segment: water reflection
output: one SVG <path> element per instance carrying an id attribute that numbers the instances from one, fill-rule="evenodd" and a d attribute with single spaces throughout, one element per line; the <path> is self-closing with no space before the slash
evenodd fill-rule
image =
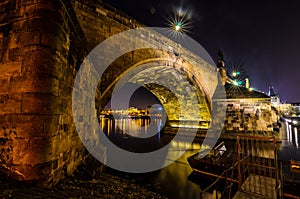
<path id="1" fill-rule="evenodd" d="M 180 140 L 171 142 L 166 161 L 173 161 L 175 162 L 158 171 L 145 174 L 127 174 L 138 180 L 139 183 L 151 184 L 152 189 L 159 193 L 161 193 L 169 198 L 179 199 L 200 198 L 201 193 L 203 198 L 221 198 L 221 193 L 216 187 L 209 192 L 203 193 L 200 191 L 204 189 L 209 185 L 206 179 L 198 178 L 197 181 L 189 181 L 192 170 L 187 161 L 187 157 L 188 157 L 198 152 L 201 147 L 207 148 L 209 146 L 203 146 L 201 139 L 196 140 L 190 145 L 183 136 Z M 169 143 L 174 137 L 164 134 L 164 129 L 161 133 L 162 124 L 159 119 L 139 119 L 121 118 L 114 120 L 105 118 L 101 118 L 100 125 L 109 138 L 120 147 L 133 152 L 148 152 L 157 150 Z M 281 133 L 283 138 L 283 143 L 277 143 L 278 152 L 280 160 L 300 159 L 299 140 L 298 134 L 299 128 L 289 125 L 283 125 Z M 258 156 L 269 157 L 274 157 L 274 150 L 268 142 L 254 142 L 253 145 L 246 147 L 248 151 Z M 155 125 L 156 134 L 146 139 L 136 138 L 138 136 L 142 135 L 146 136 L 149 132 L 150 125 Z M 229 150 L 236 150 L 236 142 L 232 140 L 230 141 L 225 141 L 226 147 Z M 177 155 L 187 148 L 188 146 L 189 148 L 177 161 L 176 159 Z M 174 131 L 177 129 L 168 129 L 168 131 Z M 223 191 L 222 186 L 219 190 Z"/>
<path id="2" fill-rule="evenodd" d="M 292 159 L 295 160 L 300 160 L 300 144 L 299 127 L 287 122 L 284 122 L 282 128 L 281 127 L 282 141 L 282 149 L 279 153 L 280 159 L 285 160 L 287 161 Z"/>
<path id="3" fill-rule="evenodd" d="M 189 175 L 193 172 L 187 161 L 187 157 L 191 156 L 199 151 L 202 141 L 199 140 L 191 144 L 183 137 L 183 138 L 177 141 L 173 140 L 169 149 L 166 161 L 172 161 L 173 163 L 166 167 L 158 171 L 145 174 L 125 174 L 130 175 L 135 178 L 141 183 L 150 184 L 156 192 L 163 194 L 169 198 L 180 199 L 191 199 L 200 198 L 201 194 L 203 194 L 203 198 L 216 198 L 216 194 L 220 198 L 220 192 L 214 189 L 210 192 L 202 193 L 201 190 L 206 188 L 199 185 L 202 180 L 205 185 L 205 179 L 201 180 L 197 183 L 189 180 Z M 149 119 L 132 119 L 128 118 L 124 119 L 118 119 L 114 120 L 105 118 L 101 118 L 100 125 L 109 138 L 120 147 L 124 148 L 130 151 L 139 152 L 146 152 L 155 150 L 169 143 L 173 138 L 173 136 L 168 136 L 160 133 L 162 122 L 158 119 L 153 119 L 152 121 Z M 136 139 L 135 137 L 143 134 L 147 134 L 151 123 L 156 125 L 156 135 L 146 139 Z M 186 148 L 190 148 L 177 160 L 178 154 L 181 154 Z M 209 146 L 201 146 L 207 148 Z"/>
<path id="4" fill-rule="evenodd" d="M 162 121 L 159 119 L 151 119 L 153 120 L 148 119 L 134 118 L 135 119 L 127 118 L 110 119 L 108 118 L 100 118 L 100 125 L 104 132 L 105 132 L 109 137 L 111 133 L 126 134 L 133 137 L 151 137 L 153 132 L 155 132 L 155 134 L 160 132 L 162 128 Z"/>
<path id="5" fill-rule="evenodd" d="M 203 189 L 207 187 L 201 187 L 201 185 L 206 184 L 206 179 L 199 179 L 198 184 L 194 182 L 189 180 L 189 177 L 192 172 L 192 170 L 185 159 L 196 152 L 192 150 L 187 152 L 180 158 L 175 162 L 169 166 L 159 171 L 158 175 L 153 179 L 156 184 L 157 191 L 165 195 L 169 198 L 181 198 L 179 199 L 191 198 L 189 199 L 201 198 L 202 193 L 203 194 L 203 198 L 216 198 L 216 193 L 220 199 L 220 192 L 215 189 L 211 192 L 203 193 L 201 191 Z"/>
<path id="6" fill-rule="evenodd" d="M 153 119 L 152 121 L 149 119 L 144 119 L 136 118 L 138 119 L 122 118 L 114 119 L 104 118 L 100 118 L 100 125 L 103 131 L 112 142 L 119 147 L 132 152 L 142 153 L 154 151 L 159 149 L 169 143 L 167 142 L 169 141 L 161 140 L 161 135 L 160 131 L 161 127 L 161 121 L 158 119 Z"/>
<path id="7" fill-rule="evenodd" d="M 287 141 L 284 143 L 287 145 L 292 145 L 297 148 L 299 148 L 299 132 L 298 134 L 299 130 L 299 126 L 294 126 L 293 124 L 286 122 L 285 125 L 285 131 L 283 131 L 283 140 Z"/>

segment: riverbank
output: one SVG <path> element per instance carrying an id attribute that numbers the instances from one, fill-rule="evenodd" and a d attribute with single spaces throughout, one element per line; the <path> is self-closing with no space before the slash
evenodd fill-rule
<path id="1" fill-rule="evenodd" d="M 39 188 L 31 187 L 23 183 L 17 182 L 11 180 L 5 179 L 1 179 L 0 186 L 0 198 L 25 198 L 23 199 L 40 198 L 109 198 L 142 198 L 146 199 L 155 198 L 166 198 L 158 194 L 150 191 L 143 187 L 139 185 L 134 181 L 129 179 L 123 179 L 107 173 L 102 173 L 97 179 L 87 180 L 77 179 L 75 175 L 75 177 L 68 177 L 53 187 L 48 189 L 46 188 Z"/>
<path id="2" fill-rule="evenodd" d="M 29 183 L 16 181 L 4 175 L 0 175 L 0 198 L 16 198 L 29 199 L 36 198 L 34 199 L 55 198 L 99 198 L 104 199 L 121 198 L 119 199 L 127 198 L 156 199 L 156 198 L 160 199 L 167 198 L 159 194 L 152 192 L 142 185 L 138 184 L 134 179 L 126 178 L 122 178 L 106 172 L 99 173 L 95 175 L 92 169 L 95 165 L 88 165 L 84 163 L 76 171 L 73 176 L 68 176 L 56 185 L 50 188 L 44 188 L 38 187 L 38 184 Z"/>

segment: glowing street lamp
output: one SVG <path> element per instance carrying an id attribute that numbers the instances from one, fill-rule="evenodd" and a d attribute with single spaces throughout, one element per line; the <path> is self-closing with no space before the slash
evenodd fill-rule
<path id="1" fill-rule="evenodd" d="M 182 26 L 181 22 L 177 22 L 176 26 L 175 27 L 175 31 L 177 31 L 177 32 L 181 30 L 181 24 Z"/>
<path id="2" fill-rule="evenodd" d="M 238 70 L 237 72 L 233 72 L 232 75 L 234 77 L 238 76 L 239 74 L 240 76 L 240 72 Z"/>
<path id="3" fill-rule="evenodd" d="M 233 83 L 235 86 L 238 86 L 242 85 L 242 81 L 240 81 L 234 80 Z"/>
<path id="4" fill-rule="evenodd" d="M 188 30 L 190 26 L 191 12 L 188 12 L 188 10 L 184 10 L 180 7 L 172 14 L 174 15 L 169 17 L 171 18 L 167 18 L 167 20 L 168 24 L 172 31 L 171 32 L 172 36 L 176 36 L 186 34 L 184 33 L 189 32 Z"/>

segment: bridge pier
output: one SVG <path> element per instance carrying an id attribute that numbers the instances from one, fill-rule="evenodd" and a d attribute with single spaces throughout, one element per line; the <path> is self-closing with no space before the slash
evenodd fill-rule
<path id="1" fill-rule="evenodd" d="M 53 0 L 55 1 L 41 0 L 37 1 L 29 0 L 23 1 L 7 0 L 0 2 L 0 85 L 0 172 L 6 172 L 18 180 L 37 180 L 43 182 L 47 186 L 54 184 L 67 174 L 71 174 L 77 166 L 87 155 L 74 127 L 71 109 L 72 86 L 76 72 L 86 53 L 84 37 L 78 26 L 74 25 L 76 20 L 75 14 L 67 8 L 68 1 Z"/>

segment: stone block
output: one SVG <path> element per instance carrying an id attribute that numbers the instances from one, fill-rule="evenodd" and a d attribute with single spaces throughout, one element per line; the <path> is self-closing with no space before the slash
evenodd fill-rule
<path id="1" fill-rule="evenodd" d="M 57 131 L 58 125 L 58 115 L 52 115 L 54 116 L 48 115 L 0 115 L 0 137 L 11 138 L 27 139 L 45 137 L 50 137 L 56 135 L 57 135 L 58 129 Z"/>
<path id="2" fill-rule="evenodd" d="M 46 182 L 48 182 L 44 179 L 47 179 L 51 173 L 52 172 L 51 161 L 46 163 L 35 165 L 15 165 L 12 167 L 12 171 L 14 171 L 13 177 L 18 180 L 39 180 L 41 183 L 41 187 L 44 183 L 46 187 L 47 186 Z M 45 181 L 41 181 L 42 178 Z"/>
<path id="3" fill-rule="evenodd" d="M 71 100 L 72 96 L 72 93 L 73 89 L 71 85 L 69 84 L 64 83 L 66 82 L 60 81 L 59 88 L 59 96 L 63 98 L 65 98 Z"/>
<path id="4" fill-rule="evenodd" d="M 22 47 L 22 43 L 21 45 L 20 40 L 21 35 L 17 33 L 11 33 L 10 31 L 10 34 L 8 38 L 8 43 L 7 48 L 14 49 Z"/>
<path id="5" fill-rule="evenodd" d="M 22 72 L 25 73 L 50 74 L 58 79 L 62 79 L 64 77 L 65 73 L 65 68 L 67 65 L 67 60 L 62 57 L 60 57 L 56 54 L 51 49 L 42 47 L 31 47 L 33 46 L 24 48 L 24 59 L 22 67 Z"/>
<path id="6" fill-rule="evenodd" d="M 58 94 L 58 80 L 46 74 L 26 73 L 24 73 L 20 76 L 13 76 L 10 80 L 10 93 L 24 93 L 28 92 L 45 93 L 51 94 L 57 96 Z"/>
<path id="7" fill-rule="evenodd" d="M 63 114 L 66 110 L 66 106 L 63 101 L 61 103 L 61 98 L 49 94 L 35 93 L 25 93 L 27 94 L 23 94 L 22 107 L 22 113 L 25 114 L 40 114 L 44 115 L 49 114 Z"/>
<path id="8" fill-rule="evenodd" d="M 21 139 L 14 139 L 13 142 L 13 151 L 12 156 L 13 160 L 13 164 L 20 165 L 35 165 L 47 162 L 54 159 L 54 157 L 51 152 L 51 141 L 50 139 L 46 137 L 47 138 L 43 138 Z"/>
<path id="9" fill-rule="evenodd" d="M 6 62 L 4 63 L 0 63 L 0 77 L 3 76 L 9 76 L 16 75 L 20 75 L 22 66 L 22 62 Z"/>
<path id="10" fill-rule="evenodd" d="M 61 160 L 59 160 L 59 165 L 63 164 L 63 157 L 66 152 L 74 149 L 83 148 L 83 146 L 79 137 L 78 136 L 74 137 L 71 137 L 73 136 L 66 133 L 62 133 L 58 135 L 53 137 L 50 139 L 52 147 L 52 153 L 55 157 L 59 157 L 61 154 Z M 74 157 L 70 157 L 68 158 L 72 158 Z M 69 155 L 71 155 L 70 153 Z"/>
<path id="11" fill-rule="evenodd" d="M 58 127 L 59 115 L 51 115 L 51 117 L 49 119 L 45 120 L 45 135 L 49 136 L 50 137 L 54 137 L 52 136 L 58 135 L 58 131 L 59 131 Z"/>
<path id="12" fill-rule="evenodd" d="M 26 20 L 19 21 L 19 23 L 17 27 L 13 27 L 16 32 L 20 32 L 24 31 L 29 32 L 38 32 L 49 33 L 53 33 L 58 35 L 59 32 L 62 31 L 62 25 L 64 25 L 64 20 L 60 18 L 61 14 L 51 14 L 54 12 L 49 12 L 49 16 L 46 18 L 38 15 L 46 15 L 47 13 L 46 9 L 50 9 L 48 8 L 42 9 L 40 6 L 40 8 L 36 8 L 36 6 L 27 6 L 25 9 L 26 16 L 27 14 Z M 40 13 L 36 13 L 37 9 L 38 9 Z M 51 17 L 50 19 L 50 15 L 52 15 Z"/>
<path id="13" fill-rule="evenodd" d="M 7 94 L 9 91 L 10 78 L 8 77 L 3 76 L 1 77 L 0 75 L 0 86 L 1 84 L 0 89 L 0 94 Z"/>
<path id="14" fill-rule="evenodd" d="M 0 115 L 0 138 L 7 138 L 8 132 L 7 128 L 8 129 L 11 127 L 9 126 L 11 122 L 11 116 L 9 115 Z"/>
<path id="15" fill-rule="evenodd" d="M 43 46 L 50 47 L 51 49 L 56 51 L 62 55 L 62 57 L 67 57 L 68 49 L 69 46 L 66 47 L 63 42 L 59 39 L 60 38 L 52 33 L 42 33 L 41 36 L 41 45 Z"/>
<path id="16" fill-rule="evenodd" d="M 21 113 L 22 101 L 22 95 L 20 94 L 0 94 L 0 115 L 3 114 L 19 114 Z"/>
<path id="17" fill-rule="evenodd" d="M 20 41 L 19 45 L 23 46 L 34 45 L 39 45 L 41 41 L 41 33 L 39 32 L 23 32 L 21 38 L 20 36 Z"/>
<path id="18" fill-rule="evenodd" d="M 15 130 L 16 134 L 16 137 L 22 139 L 20 138 L 27 139 L 41 137 L 46 136 L 45 129 L 46 123 L 48 123 L 51 118 L 51 116 L 36 115 L 14 115 L 12 116 L 11 117 L 11 127 Z"/>
<path id="19" fill-rule="evenodd" d="M 9 52 L 9 60 L 12 62 L 21 62 L 23 58 L 23 52 L 21 48 L 16 48 L 14 49 L 10 49 Z"/>
<path id="20" fill-rule="evenodd" d="M 51 51 L 49 49 L 45 49 L 41 47 L 37 46 L 28 46 L 23 48 L 24 57 L 23 64 L 23 70 L 24 72 L 28 72 L 32 70 L 27 71 L 26 69 L 32 67 L 36 62 L 43 54 L 44 53 L 45 55 L 48 54 L 48 59 L 52 57 L 50 55 Z"/>

